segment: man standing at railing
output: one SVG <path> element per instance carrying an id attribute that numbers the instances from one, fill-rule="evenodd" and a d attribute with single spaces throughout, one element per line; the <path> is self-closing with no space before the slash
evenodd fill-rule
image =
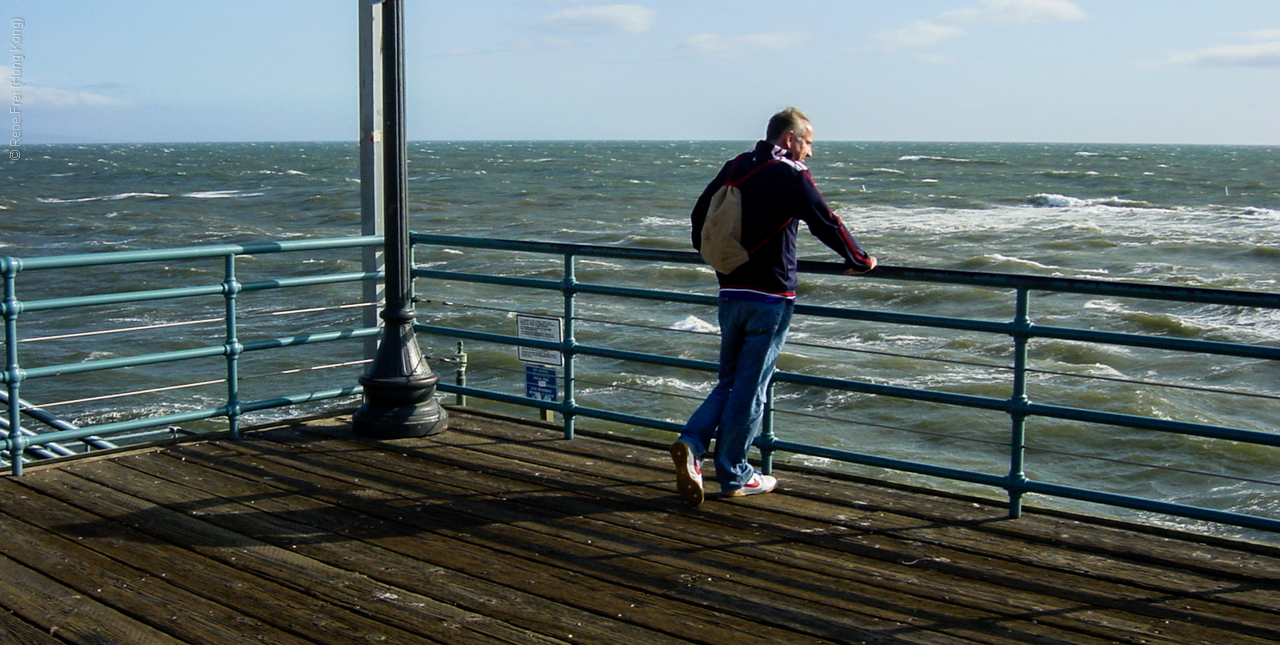
<path id="1" fill-rule="evenodd" d="M 718 383 L 689 420 L 670 450 L 675 465 L 678 491 L 690 505 L 700 505 L 705 497 L 700 465 L 714 438 L 716 477 L 724 496 L 731 497 L 768 493 L 777 485 L 776 478 L 756 472 L 747 459 L 748 451 L 760 429 L 767 388 L 791 320 L 797 284 L 796 240 L 799 221 L 804 221 L 812 233 L 845 259 L 845 276 L 874 270 L 877 260 L 864 252 L 825 202 L 803 162 L 812 155 L 813 129 L 808 117 L 793 107 L 772 116 L 764 140 L 726 164 L 703 192 L 691 213 L 693 246 L 703 251 L 703 229 L 714 201 L 723 200 L 722 186 L 737 186 L 742 226 L 737 238 L 746 252 L 745 262 L 725 273 L 717 271 L 719 286 L 720 362 Z"/>

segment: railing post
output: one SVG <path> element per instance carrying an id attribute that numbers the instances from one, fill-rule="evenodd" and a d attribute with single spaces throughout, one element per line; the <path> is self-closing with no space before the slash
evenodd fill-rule
<path id="1" fill-rule="evenodd" d="M 573 440 L 575 433 L 575 366 L 576 356 L 575 315 L 575 298 L 577 287 L 575 263 L 576 257 L 572 250 L 567 250 L 564 257 L 565 266 L 563 287 L 564 297 L 564 337 L 562 343 L 562 354 L 564 358 L 564 398 L 562 404 L 562 412 L 564 428 L 564 438 Z"/>
<path id="2" fill-rule="evenodd" d="M 1010 465 L 1006 488 L 1009 495 L 1008 518 L 1016 519 L 1022 516 L 1022 499 L 1027 479 L 1024 471 L 1025 463 L 1025 428 L 1026 410 L 1029 400 L 1027 393 L 1027 379 L 1029 332 L 1031 325 L 1029 315 L 1029 289 L 1018 288 L 1016 298 L 1016 310 L 1012 333 L 1014 342 L 1013 379 L 1009 411 L 1011 419 Z"/>
<path id="3" fill-rule="evenodd" d="M 14 258 L 1 258 L 4 283 L 3 312 L 5 333 L 9 432 L 6 442 L 13 475 L 18 476 L 22 475 L 22 457 L 25 447 L 25 442 L 20 431 L 21 422 L 20 384 L 23 379 L 23 374 L 18 361 L 17 340 L 17 318 L 20 306 L 16 296 L 16 277 L 21 268 L 21 262 Z"/>
<path id="4" fill-rule="evenodd" d="M 226 331 L 225 352 L 227 363 L 227 411 L 230 436 L 233 440 L 240 438 L 240 416 L 242 412 L 238 383 L 239 366 L 238 362 L 244 348 L 238 338 L 237 311 L 237 299 L 243 285 L 236 279 L 235 264 L 235 254 L 230 253 L 225 256 L 225 271 L 223 289 L 225 304 L 225 325 Z"/>
<path id="5" fill-rule="evenodd" d="M 455 379 L 455 385 L 461 388 L 465 388 L 466 384 L 466 374 L 468 357 L 465 351 L 464 341 L 458 341 L 455 357 L 456 362 Z M 459 391 L 455 396 L 455 404 L 460 407 L 465 407 L 467 404 L 467 396 Z"/>

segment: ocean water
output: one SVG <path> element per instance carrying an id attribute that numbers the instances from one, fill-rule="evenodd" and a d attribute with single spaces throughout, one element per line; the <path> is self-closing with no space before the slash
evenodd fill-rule
<path id="1" fill-rule="evenodd" d="M 1280 148 L 1140 145 L 819 142 L 810 169 L 828 200 L 863 246 L 884 264 L 1276 292 L 1280 255 Z M 285 238 L 345 236 L 360 232 L 358 149 L 347 143 L 31 146 L 0 170 L 0 255 L 23 257 Z M 419 232 L 689 250 L 688 216 L 693 201 L 724 160 L 752 145 L 745 142 L 413 142 L 409 147 L 411 228 Z M 1028 474 L 1034 478 L 1280 517 L 1279 450 L 1033 418 L 1029 426 Z M 1032 345 L 1032 400 L 1275 432 L 1280 367 L 1266 362 L 1181 355 L 1043 340 Z M 783 385 L 779 389 L 777 432 L 783 438 L 915 460 L 923 457 L 1003 475 L 1009 421 L 1003 415 Z M 1004 339 L 926 329 L 798 318 L 780 369 L 996 397 L 1008 397 L 1009 350 Z M 116 308 L 24 318 L 23 365 L 52 364 L 220 342 L 219 304 L 170 301 L 143 309 Z M 1032 300 L 1035 323 L 1280 345 L 1280 312 L 1216 306 L 1141 303 L 1096 297 L 1047 296 Z M 97 399 L 109 390 L 162 388 L 175 379 L 216 381 L 220 361 L 205 366 L 134 368 L 114 378 L 46 379 L 24 383 L 24 397 L 38 404 L 63 403 L 55 410 L 76 423 L 121 419 L 136 405 L 153 413 L 208 406 L 224 395 L 219 384 L 119 399 Z M 578 305 L 580 342 L 714 360 L 715 312 L 705 309 L 585 299 Z M 1013 303 L 1005 292 L 812 275 L 802 280 L 801 303 L 1008 321 Z M 578 402 L 682 421 L 712 385 L 706 375 L 587 358 L 579 368 Z M 557 315 L 561 305 L 553 297 L 471 285 L 418 281 L 421 321 L 514 334 L 515 311 Z M 285 303 L 245 294 L 243 330 L 247 338 L 289 335 L 297 325 L 348 327 L 359 322 L 359 290 L 336 286 L 306 292 Z M 325 388 L 353 381 L 363 370 L 354 347 L 290 350 L 268 358 L 246 357 L 247 388 L 256 399 L 308 382 Z M 24 277 L 21 297 L 165 287 L 194 279 L 221 281 L 221 264 L 175 263 L 164 267 Z M 715 277 L 704 267 L 585 260 L 577 268 L 582 281 L 713 294 Z M 422 246 L 415 257 L 419 266 L 559 279 L 560 259 Z M 468 344 L 470 383 L 520 393 L 524 377 L 511 349 Z M 243 260 L 241 277 L 359 270 L 357 255 L 320 253 L 306 258 Z M 455 342 L 423 337 L 422 343 L 444 381 L 453 379 Z M 172 328 L 66 340 L 49 339 L 73 332 L 161 324 Z M 835 260 L 821 244 L 802 233 L 802 258 Z M 875 475 L 965 489 L 960 485 L 862 468 Z M 303 311 L 287 318 L 271 314 L 281 307 Z M 314 364 L 337 365 L 327 370 L 296 370 Z"/>

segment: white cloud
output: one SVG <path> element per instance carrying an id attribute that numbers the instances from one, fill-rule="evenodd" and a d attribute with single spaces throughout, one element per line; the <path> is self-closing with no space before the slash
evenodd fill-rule
<path id="1" fill-rule="evenodd" d="M 1085 18 L 1085 12 L 1072 2 L 1065 0 L 984 0 L 977 6 L 944 13 L 939 15 L 936 20 L 943 23 L 958 24 L 1013 24 L 1035 22 L 1056 22 L 1077 20 Z"/>
<path id="2" fill-rule="evenodd" d="M 542 24 L 564 31 L 579 33 L 641 33 L 649 31 L 657 20 L 657 14 L 654 10 L 638 5 L 627 5 L 619 4 L 578 7 L 564 10 L 541 19 Z"/>
<path id="3" fill-rule="evenodd" d="M 513 41 L 510 48 L 518 51 L 523 50 L 564 49 L 575 47 L 578 43 L 569 38 L 551 36 L 543 38 L 524 38 Z"/>
<path id="4" fill-rule="evenodd" d="M 1245 32 L 1241 34 L 1247 41 L 1256 42 L 1280 41 L 1280 29 L 1272 29 L 1268 30 L 1260 30 Z"/>
<path id="5" fill-rule="evenodd" d="M 1015 24 L 1071 21 L 1086 18 L 1085 12 L 1073 2 L 1066 0 L 983 0 L 977 5 L 942 13 L 929 20 L 918 22 L 908 27 L 883 33 L 878 38 L 889 51 L 929 47 L 953 38 L 968 35 L 968 27 L 991 24 Z"/>
<path id="6" fill-rule="evenodd" d="M 932 65 L 947 65 L 954 64 L 955 60 L 951 57 L 925 52 L 916 55 L 916 59 L 922 63 Z"/>
<path id="7" fill-rule="evenodd" d="M 804 34 L 789 32 L 752 34 L 733 36 L 724 36 L 717 34 L 701 34 L 687 38 L 684 45 L 699 55 L 712 58 L 736 58 L 758 52 L 776 53 L 788 51 L 801 44 L 807 38 Z"/>
<path id="8" fill-rule="evenodd" d="M 922 48 L 932 46 L 967 33 L 964 29 L 958 27 L 928 22 L 919 22 L 909 27 L 881 34 L 880 39 L 887 49 L 893 50 Z"/>
<path id="9" fill-rule="evenodd" d="M 129 106 L 128 102 L 91 92 L 85 91 L 66 90 L 39 86 L 26 85 L 19 88 L 11 88 L 14 92 L 21 92 L 23 105 L 30 108 L 74 109 L 95 108 L 108 108 Z"/>
<path id="10" fill-rule="evenodd" d="M 1240 45 L 1230 45 L 1207 48 L 1175 54 L 1168 59 L 1167 63 L 1176 66 L 1210 67 L 1251 67 L 1280 69 L 1280 38 L 1274 41 Z"/>

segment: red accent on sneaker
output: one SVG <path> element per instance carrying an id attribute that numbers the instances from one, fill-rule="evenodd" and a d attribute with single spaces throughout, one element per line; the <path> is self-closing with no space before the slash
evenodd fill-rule
<path id="1" fill-rule="evenodd" d="M 754 473 L 751 479 L 744 486 L 722 493 L 726 497 L 736 497 L 761 494 L 771 492 L 777 486 L 777 481 L 775 477 L 758 473 Z"/>

